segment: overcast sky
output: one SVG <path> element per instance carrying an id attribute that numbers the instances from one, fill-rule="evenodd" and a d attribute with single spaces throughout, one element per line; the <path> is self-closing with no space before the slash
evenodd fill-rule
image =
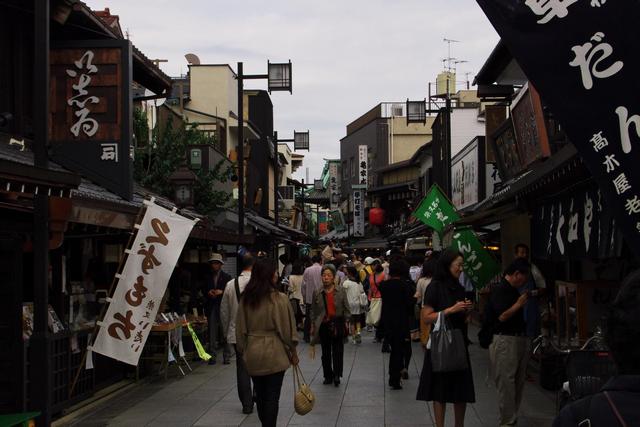
<path id="1" fill-rule="evenodd" d="M 324 158 L 339 158 L 339 140 L 346 134 L 346 125 L 380 102 L 426 98 L 428 85 L 443 68 L 442 58 L 447 57 L 447 45 L 442 38 L 460 40 L 451 44 L 451 56 L 468 62 L 457 65 L 459 89 L 464 87 L 467 71 L 471 81 L 498 41 L 498 36 L 474 0 L 326 0 L 313 2 L 305 0 L 237 0 L 233 1 L 175 0 L 84 0 L 93 9 L 110 8 L 112 14 L 119 15 L 123 31 L 128 31 L 132 42 L 150 58 L 169 59 L 160 67 L 171 77 L 188 71 L 184 54 L 195 53 L 203 63 L 230 63 L 234 70 L 238 61 L 244 62 L 245 74 L 266 74 L 266 63 L 293 60 L 293 93 L 273 92 L 275 128 L 282 138 L 292 137 L 294 130 L 310 130 L 310 152 L 302 151 L 305 156 L 304 166 L 295 176 L 305 178 L 304 167 L 309 167 L 311 180 L 320 176 Z M 266 81 L 246 81 L 245 88 L 266 88 Z"/>

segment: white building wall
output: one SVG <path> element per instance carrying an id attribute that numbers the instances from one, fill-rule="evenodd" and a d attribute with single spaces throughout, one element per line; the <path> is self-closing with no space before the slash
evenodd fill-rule
<path id="1" fill-rule="evenodd" d="M 478 108 L 454 108 L 452 113 L 451 124 L 451 159 L 458 153 L 473 139 L 477 136 L 483 136 L 485 133 L 485 126 L 484 119 L 478 119 Z"/>

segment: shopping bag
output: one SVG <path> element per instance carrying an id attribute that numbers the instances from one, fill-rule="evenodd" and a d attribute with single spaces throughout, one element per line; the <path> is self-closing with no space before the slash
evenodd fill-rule
<path id="1" fill-rule="evenodd" d="M 468 369 L 468 363 L 466 345 L 461 330 L 457 329 L 451 329 L 448 325 L 442 310 L 438 315 L 437 325 L 431 333 L 429 342 L 431 351 L 432 372 L 445 372 L 465 370 Z"/>
<path id="2" fill-rule="evenodd" d="M 369 303 L 367 295 L 365 293 L 361 293 L 359 296 L 358 303 L 359 301 L 360 308 L 364 310 L 368 309 Z"/>
<path id="3" fill-rule="evenodd" d="M 372 298 L 370 303 L 369 310 L 366 317 L 366 325 L 377 326 L 380 320 L 381 315 L 382 301 L 380 298 Z"/>
<path id="4" fill-rule="evenodd" d="M 294 408 L 296 413 L 300 415 L 305 415 L 313 409 L 315 402 L 315 397 L 312 391 L 306 382 L 298 365 L 293 365 L 294 398 Z"/>

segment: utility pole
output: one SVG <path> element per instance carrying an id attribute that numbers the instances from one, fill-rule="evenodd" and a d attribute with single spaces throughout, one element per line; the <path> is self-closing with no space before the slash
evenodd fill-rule
<path id="1" fill-rule="evenodd" d="M 237 159 L 238 181 L 238 238 L 241 243 L 244 235 L 244 118 L 243 73 L 243 62 L 237 62 L 237 78 L 238 82 L 237 86 L 238 106 L 238 136 Z M 242 261 L 238 250 L 237 270 L 239 275 L 241 271 Z M 239 250 L 240 242 L 238 246 Z"/>
<path id="2" fill-rule="evenodd" d="M 51 425 L 52 385 L 52 366 L 48 320 L 49 234 L 49 200 L 46 192 L 41 192 L 34 197 L 33 232 L 33 280 L 34 326 L 31 341 L 31 366 L 32 392 L 30 408 L 41 413 L 37 420 L 37 426 L 47 426 Z M 48 169 L 49 121 L 49 90 L 50 68 L 49 54 L 50 50 L 50 1 L 35 1 L 34 12 L 34 85 L 33 98 L 34 120 L 34 167 Z"/>

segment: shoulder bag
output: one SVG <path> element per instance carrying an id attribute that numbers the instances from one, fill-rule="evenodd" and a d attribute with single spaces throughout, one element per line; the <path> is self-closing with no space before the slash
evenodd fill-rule
<path id="1" fill-rule="evenodd" d="M 299 365 L 293 365 L 294 398 L 294 408 L 296 413 L 300 415 L 305 415 L 313 409 L 315 402 L 315 397 L 313 393 L 303 376 Z"/>
<path id="2" fill-rule="evenodd" d="M 431 359 L 433 372 L 444 372 L 459 371 L 468 369 L 467 351 L 462 331 L 458 329 L 451 329 L 448 325 L 443 311 L 438 312 L 438 319 L 435 327 L 430 336 Z"/>

